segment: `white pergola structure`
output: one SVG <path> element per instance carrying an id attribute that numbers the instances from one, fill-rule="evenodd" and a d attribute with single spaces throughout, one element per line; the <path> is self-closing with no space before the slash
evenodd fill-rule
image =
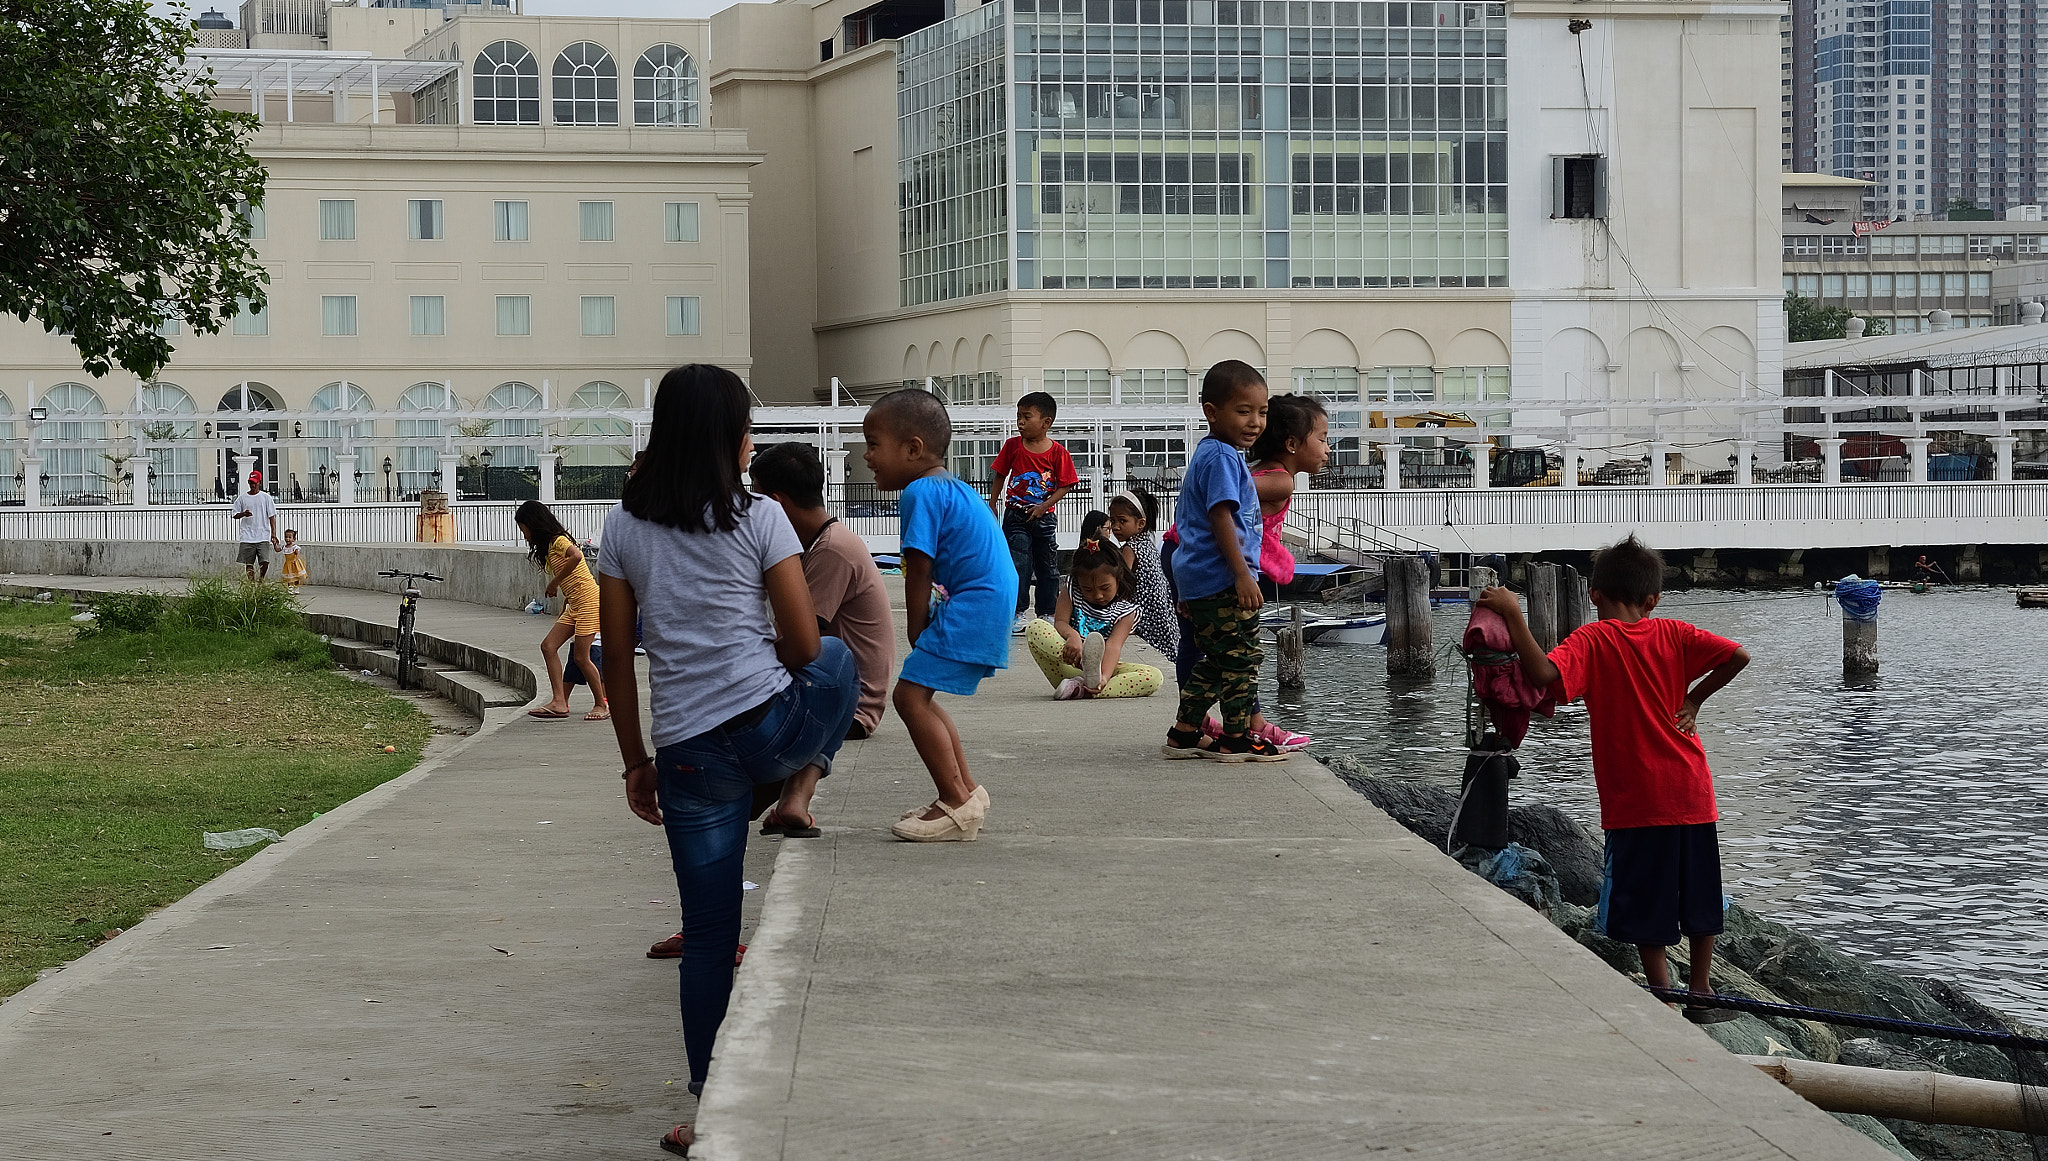
<path id="1" fill-rule="evenodd" d="M 340 52 L 320 50 L 194 49 L 184 60 L 185 73 L 190 79 L 210 75 L 218 90 L 248 92 L 252 109 L 260 120 L 270 120 L 267 96 L 281 90 L 284 97 L 284 121 L 293 122 L 296 116 L 296 96 L 302 94 L 326 96 L 333 100 L 333 121 L 346 122 L 348 103 L 355 94 L 368 92 L 371 124 L 380 123 L 380 95 L 389 92 L 412 93 L 461 69 L 460 62 L 374 57 L 365 52 Z"/>

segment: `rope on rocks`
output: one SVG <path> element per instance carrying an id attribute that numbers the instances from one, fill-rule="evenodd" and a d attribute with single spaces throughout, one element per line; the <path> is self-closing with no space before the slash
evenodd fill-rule
<path id="1" fill-rule="evenodd" d="M 1641 985 L 1644 989 L 1661 999 L 1695 1006 L 1728 1009 L 1756 1015 L 1768 1015 L 1995 1046 L 2037 1052 L 2048 1051 L 2048 1040 L 2011 1033 L 1982 1030 L 1755 1000 L 1719 994 L 1698 994 L 1685 989 Z"/>

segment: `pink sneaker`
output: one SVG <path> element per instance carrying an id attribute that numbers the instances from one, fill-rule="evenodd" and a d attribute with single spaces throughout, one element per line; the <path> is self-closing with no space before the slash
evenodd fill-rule
<path id="1" fill-rule="evenodd" d="M 1084 688 L 1080 678 L 1069 678 L 1062 681 L 1055 691 L 1055 700 L 1074 700 L 1079 699 L 1083 696 Z"/>

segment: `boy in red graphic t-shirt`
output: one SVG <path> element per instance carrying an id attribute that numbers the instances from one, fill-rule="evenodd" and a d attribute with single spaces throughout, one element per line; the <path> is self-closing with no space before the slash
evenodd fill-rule
<path id="1" fill-rule="evenodd" d="M 1500 586 L 1486 590 L 1480 602 L 1505 618 L 1525 675 L 1566 701 L 1584 698 L 1589 714 L 1593 764 L 1606 842 L 1598 925 L 1608 937 L 1637 946 L 1651 986 L 1671 987 L 1665 949 L 1684 934 L 1691 943 L 1690 991 L 1707 995 L 1714 937 L 1724 930 L 1714 785 L 1695 726 L 1700 704 L 1734 678 L 1751 660 L 1743 646 L 1679 620 L 1651 616 L 1661 597 L 1663 558 L 1631 536 L 1595 555 L 1588 589 L 1600 619 L 1575 631 L 1546 657 L 1532 636 L 1514 593 Z M 1735 1012 L 1687 1005 L 1684 1015 L 1698 1024 L 1736 1018 Z"/>
<path id="2" fill-rule="evenodd" d="M 992 464 L 991 505 L 1001 510 L 1003 531 L 1018 575 L 1017 613 L 1012 632 L 1022 635 L 1032 619 L 1030 589 L 1034 575 L 1037 583 L 1037 615 L 1050 618 L 1054 613 L 1059 587 L 1055 506 L 1079 480 L 1069 452 L 1048 435 L 1057 413 L 1057 402 L 1048 392 L 1029 392 L 1018 401 L 1018 436 L 1006 440 Z"/>

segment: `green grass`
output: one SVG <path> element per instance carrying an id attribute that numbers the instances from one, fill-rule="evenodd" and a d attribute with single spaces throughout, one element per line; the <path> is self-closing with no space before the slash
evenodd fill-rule
<path id="1" fill-rule="evenodd" d="M 338 673 L 319 638 L 301 628 L 283 588 L 207 581 L 163 602 L 132 598 L 100 602 L 108 614 L 81 634 L 68 605 L 0 604 L 0 997 L 27 986 L 39 970 L 76 958 L 115 928 L 125 928 L 263 848 L 221 852 L 204 849 L 200 833 L 265 826 L 283 833 L 415 766 L 432 727 L 412 706 Z"/>

